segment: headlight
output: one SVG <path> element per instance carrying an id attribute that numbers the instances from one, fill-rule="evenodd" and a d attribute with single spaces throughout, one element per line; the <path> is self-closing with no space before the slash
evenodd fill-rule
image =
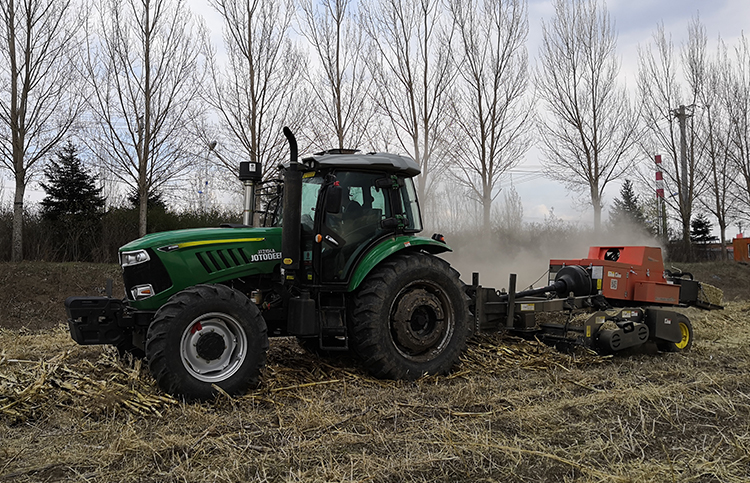
<path id="1" fill-rule="evenodd" d="M 132 289 L 131 292 L 133 298 L 132 299 L 137 301 L 145 299 L 150 297 L 154 295 L 154 291 L 150 283 L 145 285 L 137 286 Z"/>
<path id="2" fill-rule="evenodd" d="M 120 254 L 120 263 L 123 268 L 130 266 L 147 262 L 151 259 L 148 254 L 145 250 L 136 250 L 138 251 L 122 252 Z"/>

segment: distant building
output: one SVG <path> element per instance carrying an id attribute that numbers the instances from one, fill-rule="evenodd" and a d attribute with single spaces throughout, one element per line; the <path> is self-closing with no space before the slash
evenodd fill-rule
<path id="1" fill-rule="evenodd" d="M 734 260 L 739 262 L 743 262 L 750 263 L 750 238 L 744 238 L 740 233 L 737 238 L 734 239 L 732 244 L 734 255 Z"/>

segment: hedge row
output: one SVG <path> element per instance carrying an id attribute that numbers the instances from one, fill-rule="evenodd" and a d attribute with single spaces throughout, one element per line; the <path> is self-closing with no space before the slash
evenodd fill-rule
<path id="1" fill-rule="evenodd" d="M 24 216 L 23 248 L 25 260 L 61 261 L 83 261 L 101 263 L 117 263 L 117 251 L 119 247 L 138 237 L 138 211 L 130 208 L 113 208 L 104 213 L 100 220 L 79 220 L 73 219 L 52 221 L 43 219 L 38 213 L 27 212 Z M 154 209 L 149 212 L 149 232 L 155 232 L 178 229 L 217 226 L 223 223 L 239 223 L 242 215 L 229 212 L 216 210 L 199 212 L 176 212 Z M 0 260 L 9 262 L 11 252 L 12 210 L 0 210 Z"/>

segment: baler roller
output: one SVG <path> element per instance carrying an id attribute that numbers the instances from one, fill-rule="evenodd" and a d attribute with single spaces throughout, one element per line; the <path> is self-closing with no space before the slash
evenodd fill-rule
<path id="1" fill-rule="evenodd" d="M 558 271 L 555 277 L 555 282 L 547 286 L 538 288 L 531 289 L 515 293 L 514 299 L 526 297 L 531 297 L 541 295 L 548 293 L 554 293 L 558 297 L 566 297 L 571 293 L 575 296 L 583 296 L 596 294 L 596 290 L 593 286 L 590 274 L 585 268 L 577 265 L 572 265 L 564 267 Z M 500 300 L 507 301 L 510 295 L 503 295 Z"/>

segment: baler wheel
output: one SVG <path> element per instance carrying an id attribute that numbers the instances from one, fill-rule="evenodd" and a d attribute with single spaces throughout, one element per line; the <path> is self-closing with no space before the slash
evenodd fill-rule
<path id="1" fill-rule="evenodd" d="M 174 395 L 182 396 L 189 400 L 208 400 L 219 393 L 215 386 L 231 395 L 241 394 L 249 387 L 258 385 L 261 370 L 265 363 L 268 346 L 267 326 L 257 306 L 242 293 L 223 285 L 196 285 L 174 295 L 156 314 L 149 328 L 145 349 L 151 373 L 163 390 Z"/>
<path id="2" fill-rule="evenodd" d="M 682 317 L 678 324 L 683 338 L 677 342 L 672 342 L 662 341 L 657 343 L 657 346 L 660 351 L 667 352 L 680 352 L 689 350 L 692 346 L 694 337 L 692 324 L 686 317 Z"/>
<path id="3" fill-rule="evenodd" d="M 393 256 L 374 269 L 353 295 L 350 322 L 350 340 L 352 351 L 361 358 L 367 370 L 375 377 L 413 380 L 426 374 L 430 375 L 445 374 L 457 363 L 466 346 L 471 329 L 467 299 L 457 272 L 444 260 L 425 253 L 408 253 Z"/>

